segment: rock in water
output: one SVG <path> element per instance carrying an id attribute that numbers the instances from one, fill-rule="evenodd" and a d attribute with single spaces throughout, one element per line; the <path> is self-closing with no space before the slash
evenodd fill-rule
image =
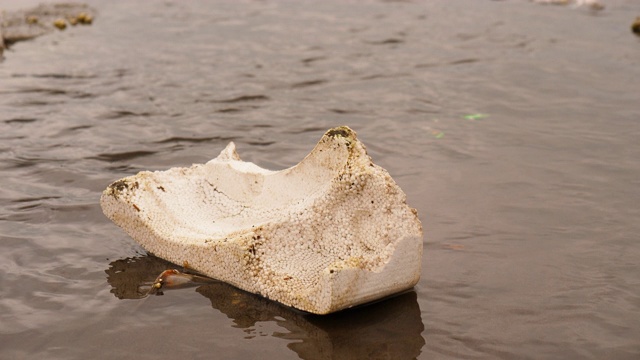
<path id="1" fill-rule="evenodd" d="M 68 23 L 71 25 L 81 24 L 86 25 L 91 24 L 96 13 L 96 11 L 87 5 L 80 3 L 54 3 L 52 4 L 42 4 L 30 9 L 10 12 L 3 12 L 0 8 L 0 56 L 2 55 L 3 49 L 16 42 L 32 39 L 45 34 L 52 32 L 56 29 L 62 30 L 66 28 Z"/>
<path id="2" fill-rule="evenodd" d="M 356 137 L 356 133 L 346 126 L 328 130 L 311 153 L 296 166 L 280 171 L 270 171 L 241 160 L 232 142 L 214 159 L 204 164 L 153 172 L 144 171 L 112 183 L 102 194 L 101 205 L 105 214 L 148 251 L 159 257 L 177 264 L 188 263 L 190 268 L 248 291 L 311 313 L 326 314 L 381 298 L 413 287 L 420 278 L 422 253 L 422 229 L 416 211 L 406 204 L 406 195 L 383 168 L 373 164 L 364 146 Z"/>
<path id="3" fill-rule="evenodd" d="M 637 17 L 633 23 L 632 24 L 631 28 L 632 32 L 639 36 L 640 36 L 640 17 Z"/>

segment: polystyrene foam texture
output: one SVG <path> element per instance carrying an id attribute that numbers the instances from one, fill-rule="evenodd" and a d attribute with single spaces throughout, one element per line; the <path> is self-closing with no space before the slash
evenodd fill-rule
<path id="1" fill-rule="evenodd" d="M 150 253 L 177 264 L 188 263 L 190 268 L 245 290 L 311 313 L 326 314 L 391 295 L 413 287 L 420 278 L 422 253 L 422 228 L 416 212 L 406 204 L 406 195 L 384 169 L 374 164 L 353 130 L 346 126 L 328 130 L 311 153 L 296 166 L 280 171 L 270 171 L 241 160 L 232 142 L 214 159 L 204 164 L 153 172 L 144 171 L 112 183 L 102 194 L 101 205 L 105 214 Z"/>

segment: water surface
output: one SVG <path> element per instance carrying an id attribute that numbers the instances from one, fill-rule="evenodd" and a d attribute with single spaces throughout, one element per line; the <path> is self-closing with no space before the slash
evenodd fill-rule
<path id="1" fill-rule="evenodd" d="M 640 357 L 640 222 L 640 144 L 640 40 L 629 31 L 630 22 L 640 13 L 640 3 L 630 0 L 607 1 L 605 11 L 539 5 L 524 1 L 445 0 L 424 2 L 340 1 L 307 2 L 219 1 L 93 2 L 99 13 L 96 23 L 13 45 L 0 67 L 0 358 L 183 358 L 372 359 L 590 358 L 632 359 Z M 102 214 L 98 202 L 101 191 L 113 180 L 142 171 L 207 162 L 233 140 L 242 158 L 278 170 L 298 163 L 313 147 L 327 128 L 345 124 L 355 129 L 375 162 L 389 170 L 417 210 L 425 231 L 422 279 L 413 291 L 373 305 L 325 317 L 309 316 L 219 283 L 138 299 L 136 282 L 150 281 L 168 265 L 148 255 Z"/>

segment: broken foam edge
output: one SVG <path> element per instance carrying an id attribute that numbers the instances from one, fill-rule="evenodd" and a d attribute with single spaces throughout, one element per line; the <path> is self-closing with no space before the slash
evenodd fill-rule
<path id="1" fill-rule="evenodd" d="M 220 259 L 213 252 L 210 258 L 197 261 L 189 260 L 187 253 L 193 252 L 171 243 L 159 232 L 142 219 L 141 209 L 132 200 L 140 200 L 138 195 L 145 192 L 141 189 L 158 184 L 143 184 L 142 174 L 164 174 L 168 172 L 142 172 L 136 175 L 113 182 L 103 193 L 101 203 L 105 214 L 128 233 L 148 251 L 159 257 L 178 264 L 186 261 L 196 270 L 245 290 L 298 309 L 318 314 L 326 314 L 366 303 L 410 289 L 419 281 L 422 255 L 422 229 L 415 210 L 407 207 L 405 195 L 390 177 L 385 170 L 376 166 L 380 176 L 387 175 L 388 186 L 395 186 L 400 195 L 402 202 L 394 205 L 405 212 L 404 220 L 412 223 L 404 237 L 390 240 L 395 242 L 395 247 L 384 264 L 374 271 L 355 267 L 345 268 L 331 274 L 327 271 L 321 271 L 316 280 L 316 284 L 321 283 L 319 287 L 320 294 L 304 299 L 301 295 L 315 295 L 306 293 L 300 293 L 290 297 L 282 295 L 282 291 L 270 292 L 263 287 L 248 283 L 247 280 L 261 280 L 258 274 L 255 279 L 221 273 L 215 266 L 207 266 L 206 261 L 212 262 Z M 347 127 L 337 127 L 326 132 L 316 147 L 300 164 L 276 173 L 281 173 L 299 167 L 309 159 L 312 159 L 323 142 L 342 144 L 349 148 L 359 147 L 367 163 L 373 167 L 363 145 L 357 139 L 355 132 Z M 219 159 L 223 161 L 240 161 L 234 146 L 230 144 L 219 157 L 211 161 L 207 165 Z M 249 246 L 236 239 L 236 246 L 229 250 L 250 252 Z M 350 152 L 346 154 L 344 167 L 356 164 Z M 206 246 L 195 249 L 206 251 Z M 245 233 L 252 233 L 251 229 L 245 229 Z M 315 239 L 316 243 L 325 239 Z M 286 238 L 273 241 L 286 241 Z M 192 169 L 195 165 L 183 171 Z"/>

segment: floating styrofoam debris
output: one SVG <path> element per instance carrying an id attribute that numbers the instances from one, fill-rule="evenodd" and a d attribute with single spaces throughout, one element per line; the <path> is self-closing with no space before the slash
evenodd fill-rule
<path id="1" fill-rule="evenodd" d="M 422 228 L 416 212 L 406 204 L 406 196 L 386 170 L 372 163 L 364 146 L 349 127 L 340 127 L 328 130 L 311 153 L 296 166 L 280 171 L 270 171 L 240 159 L 232 142 L 217 157 L 205 164 L 153 172 L 145 171 L 112 183 L 102 194 L 101 203 L 104 213 L 147 250 L 157 256 L 177 264 L 187 263 L 190 268 L 248 291 L 311 313 L 325 314 L 381 298 L 413 287 L 420 278 L 422 253 Z"/>

